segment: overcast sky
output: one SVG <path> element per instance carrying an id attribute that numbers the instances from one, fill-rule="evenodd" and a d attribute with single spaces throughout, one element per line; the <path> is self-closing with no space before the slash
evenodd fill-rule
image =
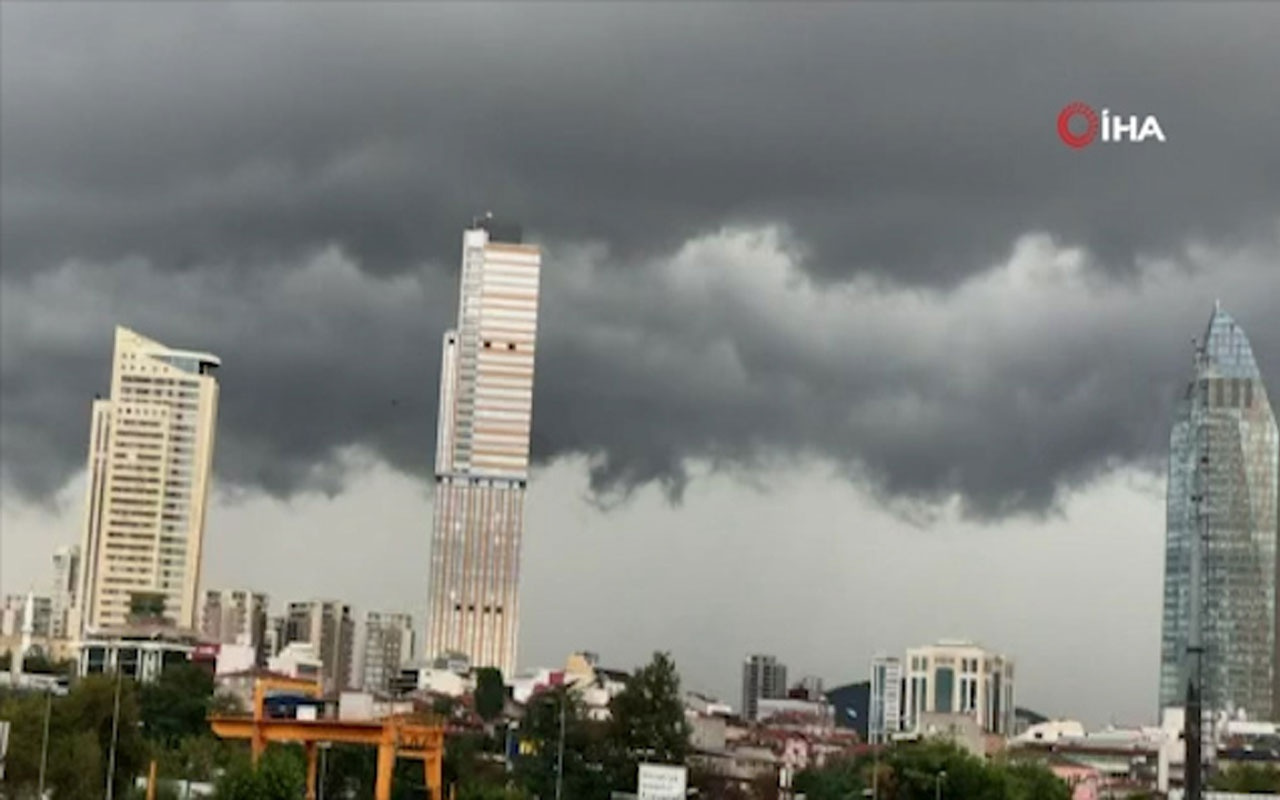
<path id="1" fill-rule="evenodd" d="M 0 592 L 47 582 L 51 548 L 80 539 L 89 401 L 107 390 L 113 325 L 124 324 L 173 346 L 209 349 L 224 359 L 214 507 L 207 524 L 204 585 L 266 589 L 277 604 L 320 594 L 350 600 L 359 610 L 424 610 L 440 333 L 453 322 L 461 230 L 478 211 L 518 220 L 545 251 L 528 528 L 524 544 L 522 659 L 525 665 L 560 663 L 570 648 L 597 649 L 612 666 L 631 667 L 655 649 L 672 649 L 688 683 L 736 699 L 742 656 L 763 650 L 833 683 L 864 679 L 872 652 L 970 635 L 1019 659 L 1019 703 L 1096 723 L 1155 719 L 1163 536 L 1163 473 L 1171 411 L 1216 298 L 1244 325 L 1272 387 L 1280 365 L 1280 47 L 1280 5 L 852 4 L 186 4 L 69 3 L 0 5 Z M 1074 99 L 1120 114 L 1157 115 L 1168 142 L 1066 148 L 1055 134 L 1057 111 Z"/>

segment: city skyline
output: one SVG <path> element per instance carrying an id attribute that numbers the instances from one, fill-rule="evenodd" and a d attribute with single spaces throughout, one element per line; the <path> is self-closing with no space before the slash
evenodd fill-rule
<path id="1" fill-rule="evenodd" d="M 119 323 L 166 343 L 207 349 L 225 360 L 202 582 L 256 588 L 284 600 L 321 596 L 425 619 L 440 334 L 456 321 L 458 232 L 481 209 L 522 222 L 543 253 L 538 371 L 521 578 L 521 663 L 550 663 L 587 646 L 615 665 L 643 663 L 649 650 L 670 647 L 691 683 L 733 699 L 744 653 L 767 652 L 832 681 L 863 674 L 870 655 L 948 636 L 969 637 L 1017 657 L 1020 703 L 1095 720 L 1150 719 L 1158 692 L 1167 448 L 1192 349 L 1216 297 L 1248 331 L 1265 381 L 1280 375 L 1280 210 L 1272 98 L 1280 54 L 1261 33 L 1280 23 L 1275 8 L 821 5 L 786 13 L 775 7 L 565 7 L 323 4 L 310 25 L 286 6 L 0 4 L 0 216 L 0 594 L 46 590 L 52 548 L 80 542 L 89 401 L 109 383 L 110 331 Z M 1054 129 L 1059 109 L 1074 101 L 1158 118 L 1168 142 L 1068 149 Z M 1063 639 L 1083 626 L 1090 634 L 1088 663 Z"/>

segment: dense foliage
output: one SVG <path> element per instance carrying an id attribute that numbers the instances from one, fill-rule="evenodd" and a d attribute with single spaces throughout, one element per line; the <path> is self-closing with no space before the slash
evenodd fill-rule
<path id="1" fill-rule="evenodd" d="M 975 757 L 949 744 L 941 743 L 923 743 L 897 747 L 884 751 L 879 761 L 878 795 L 883 800 L 933 800 L 937 797 L 971 800 L 1070 800 L 1070 788 L 1041 765 L 1033 763 L 990 762 Z M 856 758 L 837 760 L 821 768 L 804 771 L 796 777 L 795 788 L 810 800 L 843 800 L 849 797 L 862 797 L 872 784 L 872 771 L 877 763 L 870 755 Z"/>
<path id="2" fill-rule="evenodd" d="M 503 711 L 506 699 L 506 688 L 501 672 L 494 668 L 482 668 L 477 671 L 476 680 L 477 684 L 474 695 L 476 713 L 487 722 L 491 722 L 499 717 Z"/>
<path id="3" fill-rule="evenodd" d="M 1280 770 L 1272 765 L 1239 764 L 1226 767 L 1210 779 L 1210 788 L 1225 792 L 1247 793 L 1280 793 Z"/>
<path id="4" fill-rule="evenodd" d="M 51 711 L 47 782 L 53 800 L 101 797 L 105 784 L 116 690 L 121 692 L 115 776 L 116 798 L 130 798 L 134 781 L 155 758 L 160 778 L 214 782 L 218 800 L 298 798 L 305 782 L 305 756 L 300 747 L 271 746 L 257 767 L 251 765 L 246 743 L 219 741 L 210 731 L 207 714 L 231 710 L 226 698 L 215 698 L 210 674 L 196 665 L 180 664 L 169 667 L 155 683 L 142 686 L 107 675 L 78 680 L 65 698 L 33 693 L 0 694 L 0 717 L 14 723 L 7 777 L 0 786 L 7 797 L 35 794 L 46 707 Z M 635 792 L 638 762 L 683 763 L 689 750 L 689 729 L 684 716 L 676 667 L 668 655 L 660 653 L 628 679 L 626 689 L 613 699 L 609 722 L 590 720 L 576 693 L 561 687 L 534 696 L 517 724 L 502 721 L 506 695 L 500 672 L 480 671 L 474 707 L 486 724 L 483 729 L 451 731 L 446 744 L 445 782 L 455 790 L 457 800 L 524 800 L 555 797 L 558 777 L 563 798 L 609 797 L 611 791 Z M 377 771 L 374 748 L 337 745 L 323 750 L 319 777 L 326 797 L 371 800 Z M 423 797 L 425 782 L 422 763 L 403 759 L 397 763 L 392 795 L 397 800 Z M 521 755 L 508 764 L 508 745 L 519 741 Z"/>
<path id="5" fill-rule="evenodd" d="M 305 790 L 306 773 L 305 758 L 299 747 L 269 747 L 257 767 L 252 766 L 247 758 L 237 758 L 217 781 L 215 791 L 215 800 L 297 800 Z"/>
<path id="6" fill-rule="evenodd" d="M 54 800 L 76 800 L 101 794 L 105 790 L 111 744 L 117 683 L 112 677 L 96 676 L 79 681 L 64 698 L 38 693 L 6 693 L 0 696 L 0 718 L 11 722 L 10 750 L 6 762 L 6 774 L 2 786 L 12 795 L 34 794 L 38 783 L 46 714 L 49 722 L 46 785 Z M 132 681 L 119 682 L 120 708 L 113 783 L 119 796 L 146 765 L 148 750 L 140 731 L 137 693 Z"/>
<path id="7" fill-rule="evenodd" d="M 690 727 L 685 717 L 678 673 L 668 653 L 656 653 L 650 664 L 639 670 L 631 677 L 625 690 L 611 701 L 611 717 L 608 727 L 610 781 L 612 788 L 622 791 L 634 791 L 640 762 L 684 764 L 689 751 Z"/>

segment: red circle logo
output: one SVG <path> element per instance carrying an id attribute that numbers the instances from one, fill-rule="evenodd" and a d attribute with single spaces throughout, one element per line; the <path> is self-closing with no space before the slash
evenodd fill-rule
<path id="1" fill-rule="evenodd" d="M 1087 104 L 1076 101 L 1065 106 L 1060 112 L 1057 119 L 1057 128 L 1059 136 L 1066 145 L 1075 149 L 1080 149 L 1092 143 L 1097 134 L 1099 126 L 1099 118 L 1096 112 Z M 1070 127 L 1071 121 L 1078 116 L 1084 118 L 1086 122 L 1086 129 L 1080 134 L 1073 133 Z"/>

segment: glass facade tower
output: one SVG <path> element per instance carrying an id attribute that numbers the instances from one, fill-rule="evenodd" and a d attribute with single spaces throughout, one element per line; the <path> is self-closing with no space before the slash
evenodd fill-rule
<path id="1" fill-rule="evenodd" d="M 1275 418 L 1247 337 L 1238 324 L 1218 306 L 1214 312 L 1197 354 L 1196 374 L 1183 396 L 1171 431 L 1167 499 L 1167 531 L 1163 606 L 1160 690 L 1161 707 L 1183 706 L 1187 675 L 1186 651 L 1190 616 L 1191 547 L 1201 541 L 1200 599 L 1203 646 L 1203 704 L 1207 714 L 1245 715 L 1252 720 L 1276 719 L 1280 694 L 1276 664 L 1278 638 L 1276 608 L 1278 518 L 1277 514 L 1278 436 Z"/>

